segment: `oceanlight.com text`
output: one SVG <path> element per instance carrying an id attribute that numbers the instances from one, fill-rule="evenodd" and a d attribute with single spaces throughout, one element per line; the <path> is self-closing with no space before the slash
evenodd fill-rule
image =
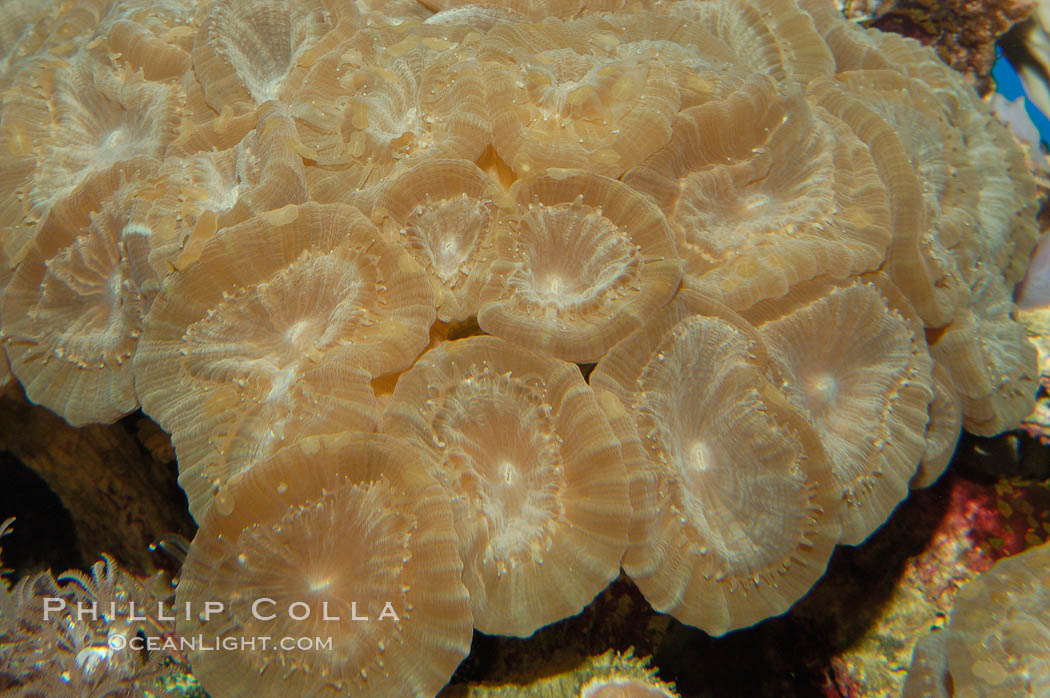
<path id="1" fill-rule="evenodd" d="M 144 637 L 140 635 L 129 637 L 113 633 L 108 640 L 109 648 L 116 651 L 127 649 L 142 651 L 186 652 L 191 651 L 203 652 L 212 651 L 264 651 L 272 649 L 279 649 L 285 651 L 331 651 L 333 647 L 332 637 L 301 637 L 285 636 L 281 637 L 261 636 L 248 637 L 244 636 L 211 637 L 200 635 L 188 637 L 174 636 L 154 637 Z"/>

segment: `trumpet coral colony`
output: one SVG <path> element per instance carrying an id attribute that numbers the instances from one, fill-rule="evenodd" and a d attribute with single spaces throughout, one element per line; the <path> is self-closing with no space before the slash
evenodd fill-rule
<path id="1" fill-rule="evenodd" d="M 1002 559 L 989 570 L 963 586 L 955 598 L 949 626 L 921 638 L 915 647 L 912 665 L 902 692 L 902 698 L 950 698 L 954 696 L 1041 696 L 1050 691 L 1050 635 L 1047 626 L 1046 610 L 1050 604 L 1050 592 L 1046 572 L 1050 558 L 1050 544 L 1043 543 L 1012 557 Z"/>
<path id="2" fill-rule="evenodd" d="M 393 603 L 396 621 L 335 629 L 335 647 L 321 653 L 247 652 L 190 655 L 203 686 L 224 695 L 434 695 L 469 650 L 472 630 L 519 636 L 578 612 L 624 568 L 654 608 L 717 635 L 787 611 L 822 575 L 835 545 L 860 543 L 883 523 L 912 486 L 930 484 L 948 463 L 961 429 L 987 436 L 1015 426 L 1031 407 L 1036 385 L 1035 353 L 1012 316 L 1011 296 L 1035 242 L 1035 191 L 1020 151 L 963 80 L 915 42 L 849 24 L 824 0 L 445 0 L 380 2 L 339 0 L 86 1 L 3 4 L 0 202 L 3 348 L 28 396 L 76 425 L 112 421 L 140 407 L 173 436 L 183 487 L 200 528 L 183 569 L 177 602 L 196 605 L 213 596 L 274 599 L 280 618 L 299 600 L 350 612 L 350 603 Z M 221 618 L 179 620 L 179 633 L 248 636 L 259 630 L 233 602 Z"/>

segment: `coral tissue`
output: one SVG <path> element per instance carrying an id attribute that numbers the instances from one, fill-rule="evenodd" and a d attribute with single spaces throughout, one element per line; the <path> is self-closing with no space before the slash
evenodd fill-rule
<path id="1" fill-rule="evenodd" d="M 434 695 L 469 649 L 471 630 L 522 636 L 581 609 L 624 568 L 655 608 L 717 635 L 784 613 L 821 577 L 834 546 L 864 541 L 914 488 L 936 480 L 963 429 L 986 436 L 1014 427 L 1032 406 L 1037 366 L 1010 299 L 1035 243 L 1035 189 L 1020 151 L 963 79 L 914 41 L 848 24 L 826 0 L 203 1 L 0 2 L 0 355 L 28 396 L 76 425 L 112 421 L 140 407 L 171 434 L 191 509 L 201 526 L 182 575 L 180 603 L 227 596 L 231 607 L 221 619 L 180 621 L 180 632 L 237 637 L 259 632 L 237 603 L 254 594 L 281 604 L 393 604 L 399 619 L 377 625 L 317 624 L 337 641 L 323 654 L 260 652 L 229 662 L 190 652 L 204 687 L 221 695 Z"/>

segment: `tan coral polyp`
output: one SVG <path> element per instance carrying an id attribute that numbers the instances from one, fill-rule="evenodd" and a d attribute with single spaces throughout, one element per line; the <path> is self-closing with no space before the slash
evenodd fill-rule
<path id="1" fill-rule="evenodd" d="M 673 296 L 681 277 L 681 263 L 664 216 L 644 197 L 618 181 L 588 173 L 574 171 L 515 182 L 509 194 L 515 203 L 496 233 L 488 281 L 481 295 L 477 322 L 486 332 L 574 363 L 596 361 L 614 344 L 643 323 L 646 317 L 664 305 Z"/>
<path id="2" fill-rule="evenodd" d="M 422 157 L 476 159 L 489 141 L 489 126 L 481 70 L 474 58 L 475 47 L 459 41 L 456 33 L 411 23 L 403 30 L 363 30 L 324 54 L 310 67 L 303 82 L 289 97 L 289 106 L 307 154 L 320 166 L 364 171 L 369 184 L 390 173 L 398 163 Z"/>
<path id="3" fill-rule="evenodd" d="M 968 432 L 983 436 L 992 436 L 1017 426 L 1032 410 L 1039 381 L 1038 357 L 1035 347 L 1028 341 L 1025 329 L 1014 317 L 1015 307 L 1002 279 L 986 270 L 978 270 L 974 287 L 967 305 L 931 345 L 930 351 L 936 361 L 947 369 L 962 406 L 963 424 Z"/>
<path id="4" fill-rule="evenodd" d="M 3 295 L 3 335 L 12 370 L 24 387 L 29 399 L 56 412 L 74 426 L 112 422 L 138 407 L 133 383 L 132 360 L 142 327 L 146 306 L 120 240 L 138 189 L 137 182 L 153 174 L 153 163 L 141 159 L 92 177 L 53 209 L 30 245 Z"/>
<path id="5" fill-rule="evenodd" d="M 779 388 L 811 421 L 822 439 L 844 506 L 842 510 L 843 544 L 859 544 L 884 522 L 908 493 L 908 485 L 924 452 L 929 403 L 933 400 L 932 364 L 919 321 L 898 291 L 879 276 L 841 286 L 811 286 L 781 300 L 776 307 L 757 307 L 751 316 L 768 345 Z"/>
<path id="6" fill-rule="evenodd" d="M 616 25 L 593 16 L 565 22 L 551 18 L 537 23 L 499 23 L 486 35 L 478 56 L 483 67 L 495 149 L 519 176 L 540 175 L 547 168 L 580 168 L 616 178 L 666 143 L 670 136 L 670 121 L 679 107 L 679 93 L 665 64 L 656 58 L 659 48 L 643 41 L 626 41 L 632 22 L 639 21 L 629 16 Z"/>
<path id="7" fill-rule="evenodd" d="M 188 22 L 179 26 L 180 17 L 166 17 L 172 24 L 168 27 L 162 19 L 159 26 L 149 27 L 129 19 L 121 19 L 112 23 L 107 32 L 106 41 L 112 53 L 117 54 L 134 70 L 141 70 L 148 80 L 180 80 L 192 66 L 192 61 L 188 50 L 174 42 L 168 43 L 177 36 L 192 36 L 193 28 Z"/>
<path id="8" fill-rule="evenodd" d="M 848 276 L 878 268 L 890 241 L 890 216 L 884 190 L 866 148 L 835 117 L 810 108 L 799 93 L 781 97 L 773 80 L 758 75 L 726 99 L 684 110 L 675 118 L 671 143 L 625 175 L 623 182 L 651 196 L 664 211 L 675 233 L 687 283 L 737 309 L 744 309 L 761 300 L 783 295 L 791 286 L 819 275 Z"/>
<path id="9" fill-rule="evenodd" d="M 305 203 L 310 201 L 296 130 L 286 106 L 270 101 L 258 109 L 258 122 L 255 129 L 237 144 L 239 185 L 243 191 L 238 191 L 238 200 L 248 211 L 257 214 L 291 204 Z"/>
<path id="10" fill-rule="evenodd" d="M 950 463 L 962 433 L 962 406 L 950 374 L 943 365 L 935 361 L 932 369 L 933 387 L 933 397 L 929 409 L 929 419 L 926 430 L 926 445 L 917 471 L 910 484 L 913 489 L 926 487 L 933 484 L 943 473 Z"/>
<path id="11" fill-rule="evenodd" d="M 420 162 L 393 176 L 380 187 L 372 216 L 388 237 L 408 250 L 426 271 L 434 284 L 438 319 L 444 322 L 464 320 L 476 314 L 480 289 L 484 283 L 497 209 L 505 203 L 503 192 L 498 183 L 468 160 L 433 159 Z"/>
<path id="12" fill-rule="evenodd" d="M 710 28 L 720 42 L 726 45 L 734 56 L 734 62 L 746 66 L 751 74 L 766 74 L 778 82 L 804 85 L 814 78 L 833 74 L 835 68 L 833 56 L 814 28 L 811 18 L 799 9 L 795 0 L 754 0 L 750 2 L 739 2 L 735 0 L 708 0 L 697 3 L 671 3 L 671 13 Z"/>
<path id="13" fill-rule="evenodd" d="M 755 330 L 723 306 L 685 290 L 643 328 L 614 347 L 592 373 L 590 381 L 597 391 L 609 391 L 634 418 L 622 439 L 640 442 L 645 452 L 644 477 L 636 478 L 631 489 L 646 488 L 656 497 L 655 515 L 635 526 L 623 566 L 653 607 L 716 636 L 784 612 L 821 577 L 839 536 L 838 495 L 819 438 L 807 421 L 766 379 L 767 357 Z"/>
<path id="14" fill-rule="evenodd" d="M 892 236 L 884 269 L 929 327 L 941 327 L 950 322 L 965 299 L 966 291 L 953 259 L 941 241 L 930 229 L 935 219 L 934 210 L 928 208 L 924 199 L 924 183 L 918 171 L 918 154 L 908 150 L 897 128 L 877 109 L 866 103 L 864 97 L 881 82 L 890 81 L 898 90 L 908 86 L 907 80 L 889 72 L 861 71 L 852 84 L 845 80 L 816 80 L 807 87 L 807 95 L 811 102 L 822 106 L 849 126 L 860 140 L 868 146 L 889 198 Z M 865 79 L 873 81 L 874 85 L 866 86 Z"/>
<path id="15" fill-rule="evenodd" d="M 379 411 L 369 384 L 370 378 L 406 369 L 427 344 L 429 328 L 434 319 L 433 296 L 426 277 L 405 252 L 381 240 L 378 231 L 357 211 L 347 206 L 306 204 L 279 209 L 223 230 L 205 246 L 198 262 L 177 274 L 153 304 L 135 365 L 136 388 L 146 412 L 172 434 L 180 466 L 180 483 L 188 493 L 191 511 L 199 518 L 234 475 L 281 446 L 309 435 L 353 429 L 371 431 Z"/>
<path id="16" fill-rule="evenodd" d="M 226 109 L 242 114 L 267 101 L 277 99 L 288 87 L 290 75 L 302 55 L 332 29 L 332 19 L 320 0 L 213 0 L 208 6 L 196 37 L 192 51 L 193 70 L 204 91 L 206 101 L 217 114 Z"/>
<path id="17" fill-rule="evenodd" d="M 978 200 L 972 203 L 976 210 L 981 235 L 976 236 L 981 243 L 978 257 L 992 263 L 1003 272 L 1007 286 L 1011 288 L 1022 281 L 1041 233 L 1037 217 L 1040 199 L 1024 152 L 1015 147 L 1014 137 L 1005 124 L 980 118 L 978 108 L 968 114 L 975 123 L 969 132 L 967 157 L 983 179 Z M 964 101 L 964 108 L 973 105 L 985 106 L 984 102 L 974 99 Z"/>
<path id="18" fill-rule="evenodd" d="M 165 158 L 157 177 L 142 189 L 131 205 L 130 223 L 124 230 L 124 240 L 136 280 L 143 290 L 155 295 L 161 282 L 171 273 L 183 269 L 198 258 L 204 246 L 218 230 L 243 221 L 252 216 L 290 204 L 304 203 L 309 200 L 303 166 L 295 147 L 294 127 L 279 104 L 271 101 L 254 112 L 258 119 L 255 128 L 239 136 L 235 145 L 227 148 L 205 147 L 191 139 L 178 145 L 178 152 Z"/>
<path id="19" fill-rule="evenodd" d="M 1004 270 L 1008 283 L 1016 283 L 1022 276 L 1036 238 L 1034 184 L 1020 149 L 1014 147 L 1006 126 L 993 117 L 990 103 L 980 99 L 963 75 L 941 62 L 932 49 L 893 33 L 859 29 L 852 23 L 839 22 L 836 10 L 808 2 L 802 4 L 812 12 L 835 55 L 840 71 L 856 71 L 855 75 L 878 76 L 875 80 L 900 82 L 910 78 L 910 87 L 884 92 L 884 96 L 907 98 L 905 92 L 925 91 L 920 101 L 909 99 L 916 110 L 925 114 L 918 122 L 920 132 L 939 118 L 948 120 L 949 129 L 940 128 L 946 146 L 933 142 L 933 152 L 947 156 L 951 163 L 946 189 L 959 192 L 952 202 L 954 227 L 963 229 L 942 242 L 950 250 L 964 278 L 981 259 Z M 897 132 L 905 135 L 912 126 L 898 126 Z M 929 323 L 938 327 L 945 325 L 944 318 Z M 930 111 L 939 112 L 941 116 L 928 117 Z M 872 91 L 864 86 L 865 99 Z M 937 245 L 924 240 L 933 250 Z M 938 230 L 932 237 L 944 237 Z M 923 154 L 913 152 L 919 161 Z"/>
<path id="20" fill-rule="evenodd" d="M 0 223 L 7 231 L 2 242 L 10 258 L 17 263 L 19 251 L 33 236 L 50 209 L 90 177 L 119 163 L 141 157 L 159 159 L 174 135 L 177 119 L 175 91 L 169 86 L 143 80 L 140 75 L 116 69 L 93 53 L 83 53 L 66 61 L 38 57 L 26 67 L 19 85 L 6 92 L 0 119 Z"/>
<path id="21" fill-rule="evenodd" d="M 242 211 L 239 218 L 228 219 L 227 214 L 233 213 L 238 198 L 236 153 L 232 149 L 198 154 L 187 157 L 166 157 L 155 179 L 142 185 L 137 197 L 130 203 L 129 222 L 123 233 L 123 241 L 128 254 L 133 274 L 140 287 L 156 294 L 164 277 L 188 265 L 187 247 L 199 256 L 199 249 L 218 231 L 220 216 L 227 223 L 239 222 L 248 216 L 248 212 Z"/>
<path id="22" fill-rule="evenodd" d="M 101 27 L 95 27 L 96 36 L 104 34 L 107 46 L 116 60 L 136 71 L 141 70 L 148 80 L 180 82 L 192 70 L 191 53 L 197 29 L 207 2 L 185 2 L 166 0 L 144 4 L 135 0 L 116 0 L 111 2 Z"/>
<path id="23" fill-rule="evenodd" d="M 431 698 L 441 689 L 470 648 L 472 623 L 447 495 L 428 474 L 422 453 L 383 436 L 346 433 L 335 436 L 309 438 L 274 455 L 234 482 L 230 493 L 235 504 L 227 516 L 213 509 L 203 520 L 181 573 L 175 599 L 179 608 L 188 603 L 195 616 L 178 615 L 177 630 L 184 637 L 204 636 L 211 643 L 256 640 L 251 650 L 189 652 L 195 675 L 212 695 L 235 696 L 286 695 Z M 305 651 L 278 647 L 279 637 L 330 640 L 330 645 Z M 199 617 L 207 601 L 224 603 L 223 611 L 206 620 Z M 273 639 L 263 648 L 259 636 Z"/>
<path id="24" fill-rule="evenodd" d="M 24 63 L 24 59 L 38 50 L 44 38 L 37 29 L 52 15 L 53 10 L 51 1 L 28 4 L 14 2 L 5 2 L 0 8 L 0 89 L 5 89 L 10 85 L 19 65 Z"/>
<path id="25" fill-rule="evenodd" d="M 453 498 L 453 511 L 476 628 L 486 633 L 526 637 L 545 624 L 576 614 L 617 576 L 626 543 L 630 515 L 625 472 L 618 444 L 593 394 L 575 365 L 536 354 L 493 337 L 475 337 L 441 344 L 424 355 L 411 370 L 401 376 L 383 419 L 382 432 L 411 439 L 432 454 L 433 470 Z"/>
<path id="26" fill-rule="evenodd" d="M 1036 200 L 1034 185 L 1021 149 L 1013 147 L 1012 138 L 1004 124 L 992 117 L 991 103 L 981 100 L 962 74 L 944 64 L 931 48 L 897 35 L 874 29 L 861 30 L 853 22 L 840 22 L 836 10 L 811 2 L 802 2 L 806 9 L 813 12 L 818 25 L 834 52 L 840 70 L 871 72 L 891 70 L 932 91 L 934 99 L 926 102 L 925 109 L 932 107 L 945 115 L 952 128 L 945 134 L 951 163 L 949 189 L 957 189 L 962 193 L 952 203 L 963 215 L 964 223 L 971 226 L 946 246 L 959 248 L 952 252 L 963 276 L 967 276 L 978 259 L 991 263 L 1003 271 L 1009 285 L 1021 279 L 1036 238 L 1035 214 Z M 942 327 L 944 320 L 929 324 Z"/>
<path id="27" fill-rule="evenodd" d="M 965 698 L 980 696 L 1045 696 L 1050 690 L 1050 618 L 1046 615 L 1050 602 L 1050 580 L 1046 574 L 1050 563 L 1050 544 L 1044 543 L 1014 556 L 1000 560 L 989 570 L 963 586 L 955 597 L 950 626 L 946 631 L 947 667 L 955 688 L 954 696 Z"/>
<path id="28" fill-rule="evenodd" d="M 472 0 L 424 0 L 422 4 L 437 12 L 466 7 L 470 8 L 477 7 L 501 10 L 526 18 L 541 19 L 552 17 L 567 19 L 577 16 L 581 13 L 612 12 L 620 9 L 627 4 L 625 0 L 485 0 L 478 2 Z"/>

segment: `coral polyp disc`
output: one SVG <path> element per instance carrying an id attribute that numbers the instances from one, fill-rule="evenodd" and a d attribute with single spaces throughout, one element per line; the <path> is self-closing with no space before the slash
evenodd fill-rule
<path id="1" fill-rule="evenodd" d="M 448 343 L 427 353 L 400 379 L 383 420 L 382 431 L 409 439 L 433 453 L 435 474 L 454 498 L 454 515 L 476 626 L 484 632 L 527 636 L 541 626 L 579 611 L 616 576 L 626 543 L 629 514 L 626 475 L 615 437 L 593 394 L 574 365 L 529 352 L 494 337 L 475 337 Z M 562 571 L 572 568 L 574 573 L 567 579 Z"/>
<path id="2" fill-rule="evenodd" d="M 426 472 L 422 453 L 384 437 L 347 433 L 336 436 L 308 438 L 266 460 L 230 485 L 233 508 L 226 514 L 213 509 L 204 519 L 182 572 L 175 601 L 191 612 L 178 618 L 178 633 L 235 648 L 229 651 L 191 651 L 195 673 L 210 692 L 234 697 L 272 693 L 278 685 L 285 695 L 433 696 L 469 650 L 472 623 L 455 542 L 448 496 Z M 208 614 L 207 602 L 223 604 L 221 612 Z M 292 637 L 293 647 L 279 643 Z M 305 650 L 302 642 L 318 643 Z M 241 643 L 254 641 L 248 651 Z"/>
<path id="3" fill-rule="evenodd" d="M 180 482 L 188 492 L 193 514 L 200 517 L 233 476 L 286 443 L 314 434 L 373 429 L 378 410 L 369 382 L 372 378 L 407 367 L 424 347 L 435 310 L 429 282 L 405 252 L 377 240 L 378 232 L 356 211 L 343 205 L 286 207 L 225 230 L 205 247 L 199 260 L 162 292 L 147 320 L 143 349 L 137 353 L 137 388 L 147 412 L 172 433 L 180 464 Z"/>

